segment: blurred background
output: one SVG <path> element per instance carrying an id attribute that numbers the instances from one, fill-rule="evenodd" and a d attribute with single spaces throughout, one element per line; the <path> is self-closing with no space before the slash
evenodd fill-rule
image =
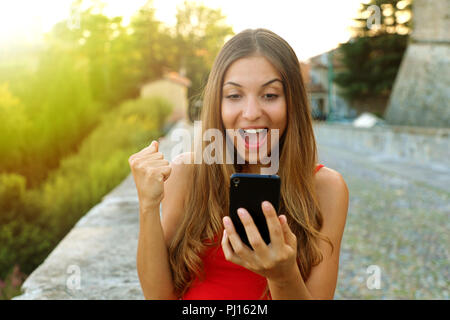
<path id="1" fill-rule="evenodd" d="M 227 40 L 244 29 L 263 27 L 276 32 L 292 46 L 298 56 L 308 91 L 322 163 L 342 173 L 350 188 L 350 210 L 342 245 L 340 273 L 336 299 L 448 299 L 449 275 L 449 134 L 450 123 L 449 0 L 377 0 L 261 1 L 93 0 L 33 1 L 19 0 L 0 3 L 0 299 L 9 299 L 20 294 L 23 283 L 85 214 L 130 175 L 128 157 L 169 132 L 180 120 L 189 125 L 198 118 L 202 103 L 201 93 L 216 55 Z"/>

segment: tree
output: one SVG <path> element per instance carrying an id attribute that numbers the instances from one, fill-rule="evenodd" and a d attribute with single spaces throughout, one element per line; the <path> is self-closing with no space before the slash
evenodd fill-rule
<path id="1" fill-rule="evenodd" d="M 225 18 L 220 9 L 212 9 L 199 4 L 186 1 L 178 9 L 177 16 L 177 22 L 175 28 L 176 66 L 178 70 L 184 68 L 186 72 L 186 76 L 191 80 L 192 84 L 188 91 L 188 95 L 191 99 L 191 104 L 196 102 L 195 101 L 202 91 L 216 56 L 224 44 L 227 38 L 234 35 L 233 28 L 225 24 Z"/>
<path id="2" fill-rule="evenodd" d="M 130 71 L 134 76 L 134 81 L 140 84 L 157 78 L 162 76 L 164 68 L 173 64 L 173 41 L 161 22 L 156 20 L 155 15 L 155 9 L 153 5 L 153 1 L 147 1 L 143 7 L 134 15 L 131 21 L 129 31 L 131 33 L 128 48 L 130 51 L 128 54 Z"/>
<path id="3" fill-rule="evenodd" d="M 335 75 L 335 82 L 343 88 L 343 93 L 356 109 L 360 109 L 358 105 L 369 103 L 369 111 L 371 111 L 370 101 L 379 100 L 383 108 L 377 110 L 377 114 L 381 116 L 386 105 L 408 41 L 411 28 L 411 2 L 406 0 L 371 0 L 368 4 L 361 4 L 358 16 L 355 20 L 356 24 L 353 29 L 354 35 L 348 43 L 342 44 L 339 48 L 341 62 L 344 66 L 343 71 Z"/>
<path id="4" fill-rule="evenodd" d="M 369 3 L 361 3 L 357 16 L 354 20 L 356 25 L 352 27 L 355 36 L 358 37 L 373 36 L 385 34 L 393 34 L 406 35 L 410 33 L 411 31 L 412 0 L 371 0 Z"/>

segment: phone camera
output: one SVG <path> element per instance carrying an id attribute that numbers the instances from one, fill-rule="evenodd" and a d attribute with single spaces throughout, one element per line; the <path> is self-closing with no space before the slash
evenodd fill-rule
<path id="1" fill-rule="evenodd" d="M 233 182 L 236 187 L 238 183 L 239 185 L 240 179 L 238 178 L 234 178 L 233 181 Z"/>

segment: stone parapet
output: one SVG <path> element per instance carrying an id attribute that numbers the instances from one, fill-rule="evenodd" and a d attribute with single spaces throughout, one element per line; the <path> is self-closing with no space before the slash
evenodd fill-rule
<path id="1" fill-rule="evenodd" d="M 370 154 L 382 157 L 407 161 L 421 165 L 440 167 L 450 169 L 450 128 L 435 128 L 400 126 L 378 126 L 371 128 L 357 128 L 348 124 L 315 124 L 315 134 L 320 145 L 329 145 L 344 148 L 348 150 L 364 154 Z"/>

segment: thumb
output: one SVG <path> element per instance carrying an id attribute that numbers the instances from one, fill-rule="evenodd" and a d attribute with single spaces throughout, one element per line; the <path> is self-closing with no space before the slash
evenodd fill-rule
<path id="1" fill-rule="evenodd" d="M 173 169 L 169 166 L 164 166 L 166 167 L 162 167 L 161 171 L 162 177 L 162 181 L 166 181 L 169 177 L 171 173 L 171 169 Z"/>
<path id="2" fill-rule="evenodd" d="M 154 140 L 153 140 L 150 145 L 149 148 L 152 152 L 158 152 L 159 145 L 158 141 Z"/>

